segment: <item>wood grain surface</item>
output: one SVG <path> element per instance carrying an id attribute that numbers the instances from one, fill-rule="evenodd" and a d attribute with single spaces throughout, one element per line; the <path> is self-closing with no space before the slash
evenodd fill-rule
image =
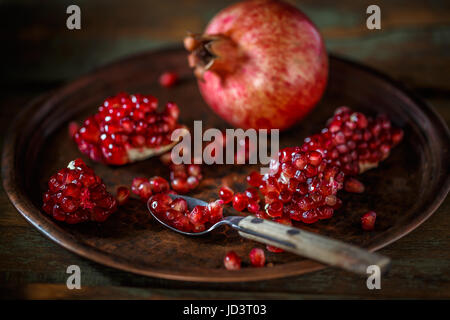
<path id="1" fill-rule="evenodd" d="M 190 298 L 270 298 L 289 299 L 312 298 L 450 298 L 450 202 L 448 198 L 431 218 L 411 234 L 382 250 L 382 254 L 395 258 L 390 273 L 382 279 L 382 290 L 368 290 L 364 279 L 336 269 L 329 269 L 302 276 L 257 282 L 222 284 L 217 283 L 203 284 L 156 279 L 138 276 L 105 267 L 81 258 L 61 248 L 42 236 L 20 216 L 2 191 L 0 195 L 0 298 L 130 298 L 153 299 Z M 11 120 L 29 100 L 105 63 L 123 56 L 181 41 L 186 30 L 199 31 L 216 12 L 227 5 L 229 1 L 127 1 L 126 8 L 122 1 L 77 1 L 82 10 L 82 31 L 68 31 L 65 26 L 65 8 L 72 2 L 52 0 L 44 2 L 3 0 L 0 5 L 3 23 L 0 33 L 8 50 L 2 50 L 3 59 L 8 62 L 3 66 L 1 83 L 0 132 L 3 137 Z M 450 6 L 449 1 L 376 1 L 382 12 L 382 30 L 368 31 L 365 26 L 365 10 L 371 1 L 320 1 L 304 0 L 293 3 L 305 11 L 323 32 L 329 50 L 372 66 L 400 80 L 432 104 L 449 124 L 450 120 Z M 82 291 L 67 290 L 65 283 L 67 278 L 66 267 L 72 264 L 80 265 L 82 272 Z"/>

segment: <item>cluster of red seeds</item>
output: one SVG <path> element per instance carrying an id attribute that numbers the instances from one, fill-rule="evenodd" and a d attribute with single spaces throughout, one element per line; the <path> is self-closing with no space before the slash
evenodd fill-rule
<path id="1" fill-rule="evenodd" d="M 106 191 L 106 186 L 98 176 L 81 159 L 77 159 L 70 162 L 67 168 L 61 170 L 50 178 L 48 185 L 49 190 L 43 194 L 43 210 L 57 220 L 72 224 L 88 221 L 104 222 L 117 208 L 117 202 L 115 198 Z"/>
<path id="2" fill-rule="evenodd" d="M 172 189 L 178 193 L 183 194 L 187 193 L 192 190 L 196 188 L 200 183 L 203 178 L 201 170 L 201 166 L 197 164 L 191 164 L 187 165 L 183 164 L 174 164 L 171 159 L 171 152 L 161 155 L 160 160 L 170 168 L 170 182 Z"/>
<path id="3" fill-rule="evenodd" d="M 144 153 L 145 149 L 157 149 L 171 143 L 171 133 L 177 126 L 177 121 L 179 114 L 179 107 L 174 103 L 167 103 L 163 112 L 157 112 L 157 99 L 150 95 L 129 95 L 125 93 L 121 93 L 116 96 L 106 99 L 102 106 L 98 108 L 98 113 L 86 119 L 82 127 L 78 129 L 72 125 L 69 129 L 80 151 L 88 155 L 91 159 L 113 165 L 122 165 L 142 158 Z"/>
<path id="4" fill-rule="evenodd" d="M 210 203 L 206 206 L 196 206 L 190 212 L 186 200 L 179 198 L 173 200 L 167 193 L 159 193 L 151 197 L 149 201 L 149 207 L 158 217 L 160 219 L 176 229 L 187 232 L 201 232 L 210 226 L 223 219 L 223 203 L 220 199 Z"/>
<path id="5" fill-rule="evenodd" d="M 133 179 L 131 186 L 131 190 L 134 194 L 138 195 L 143 202 L 145 202 L 154 194 L 162 193 L 166 193 L 170 191 L 170 187 L 168 181 L 160 176 L 155 176 L 149 179 L 144 177 L 138 177 Z"/>
<path id="6" fill-rule="evenodd" d="M 232 201 L 234 209 L 241 211 L 246 209 L 259 217 L 272 219 L 280 223 L 290 224 L 291 220 L 313 223 L 321 219 L 329 219 L 342 204 L 341 200 L 337 198 L 337 192 L 345 186 L 346 191 L 359 193 L 364 191 L 364 185 L 351 176 L 360 173 L 369 168 L 374 167 L 381 161 L 387 157 L 392 147 L 399 143 L 403 136 L 402 130 L 391 127 L 391 123 L 385 116 L 381 115 L 374 119 L 368 118 L 363 113 L 353 112 L 348 107 L 342 107 L 336 110 L 334 117 L 329 120 L 327 128 L 323 129 L 321 133 L 306 138 L 303 145 L 299 147 L 286 148 L 280 151 L 278 161 L 271 162 L 269 173 L 263 176 L 256 172 L 251 173 L 247 178 L 247 182 L 253 187 L 248 189 L 243 193 L 234 194 L 232 190 L 224 186 L 219 192 L 220 197 L 226 204 Z M 258 191 L 254 188 L 259 189 L 264 198 L 264 210 L 260 210 Z"/>

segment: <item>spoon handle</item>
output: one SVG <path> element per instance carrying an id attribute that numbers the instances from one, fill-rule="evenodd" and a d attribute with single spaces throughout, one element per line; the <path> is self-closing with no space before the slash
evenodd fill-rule
<path id="1" fill-rule="evenodd" d="M 355 273 L 367 275 L 367 267 L 373 265 L 377 265 L 382 273 L 386 272 L 390 264 L 390 259 L 385 256 L 365 250 L 347 243 L 303 230 L 251 216 L 247 216 L 239 221 L 235 226 L 241 236 L 250 239 L 284 249 L 284 250 L 333 266 L 339 267 Z"/>

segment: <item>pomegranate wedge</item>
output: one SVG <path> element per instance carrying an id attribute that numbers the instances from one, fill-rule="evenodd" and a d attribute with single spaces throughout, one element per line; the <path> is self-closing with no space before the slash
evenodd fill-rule
<path id="1" fill-rule="evenodd" d="M 177 124 L 179 109 L 175 103 L 168 102 L 162 112 L 157 112 L 157 99 L 150 95 L 129 95 L 125 93 L 121 93 L 116 96 L 106 99 L 96 114 L 86 119 L 81 127 L 73 134 L 73 138 L 77 144 L 80 151 L 88 155 L 92 160 L 112 165 L 122 165 L 165 153 L 175 145 L 178 141 L 171 141 L 171 133 L 178 128 L 184 128 Z M 72 132 L 74 127 L 72 124 Z"/>
<path id="2" fill-rule="evenodd" d="M 106 191 L 106 187 L 100 178 L 93 172 L 80 158 L 70 162 L 68 166 L 51 177 L 48 183 L 49 190 L 43 196 L 43 210 L 57 220 L 72 224 L 88 221 L 104 222 L 117 208 L 117 201 L 111 194 Z"/>
<path id="3" fill-rule="evenodd" d="M 345 106 L 337 109 L 333 117 L 328 121 L 328 125 L 321 132 L 305 139 L 302 146 L 286 148 L 280 151 L 278 161 L 273 161 L 270 166 L 270 172 L 260 179 L 253 173 L 250 180 L 253 186 L 258 186 L 265 199 L 265 214 L 275 220 L 290 219 L 307 223 L 313 223 L 321 219 L 328 219 L 332 217 L 335 209 L 339 208 L 343 202 L 337 198 L 337 192 L 342 189 L 347 178 L 347 189 L 352 192 L 364 192 L 364 186 L 358 181 L 351 177 L 375 167 L 389 155 L 391 149 L 401 141 L 404 132 L 400 129 L 393 128 L 388 118 L 383 115 L 368 119 L 364 114 L 352 111 Z"/>

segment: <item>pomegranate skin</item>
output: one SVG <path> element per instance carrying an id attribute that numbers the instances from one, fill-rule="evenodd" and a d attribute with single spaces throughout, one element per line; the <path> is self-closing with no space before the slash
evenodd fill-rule
<path id="1" fill-rule="evenodd" d="M 207 104 L 220 116 L 234 126 L 243 128 L 268 129 L 274 128 L 282 130 L 290 127 L 310 112 L 320 99 L 326 87 L 328 72 L 328 57 L 320 33 L 310 20 L 298 9 L 282 1 L 263 0 L 240 2 L 221 11 L 213 18 L 207 27 L 204 36 L 224 36 L 236 45 L 234 54 L 229 48 L 218 53 L 227 67 L 213 66 L 204 72 L 198 82 L 200 91 Z"/>

